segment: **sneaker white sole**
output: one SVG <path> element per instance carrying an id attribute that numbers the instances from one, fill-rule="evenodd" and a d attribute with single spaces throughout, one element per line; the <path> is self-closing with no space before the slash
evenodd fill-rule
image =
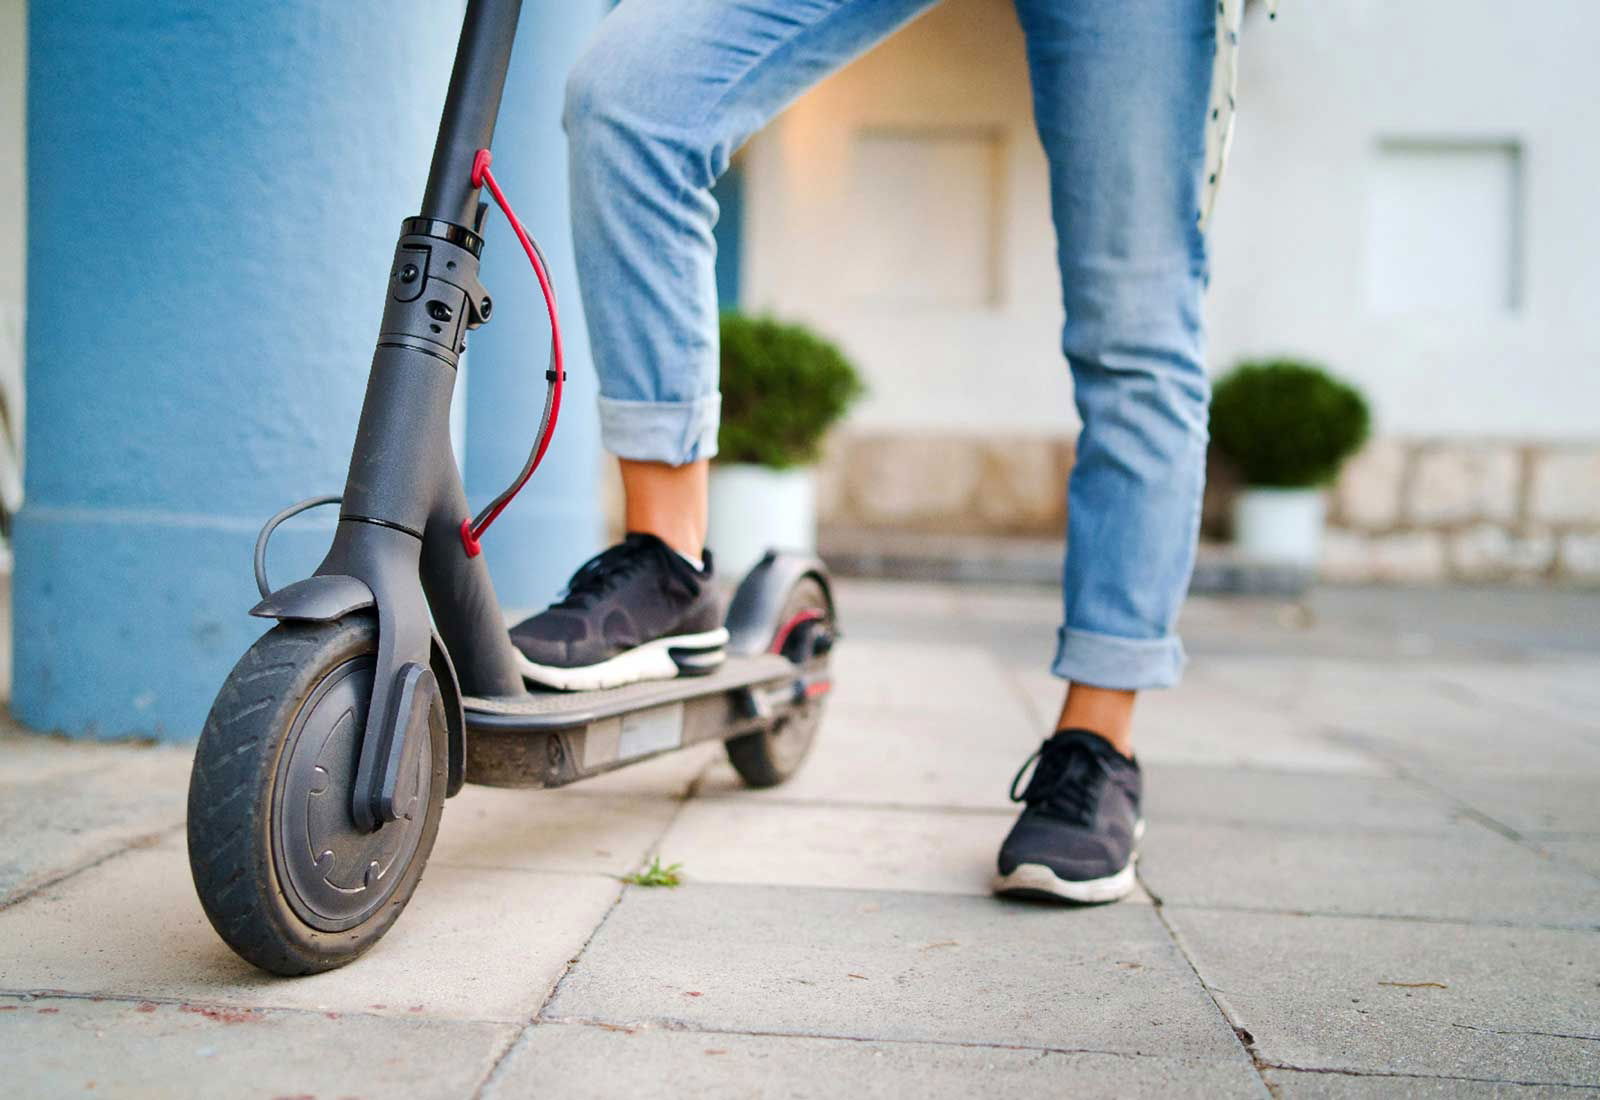
<path id="1" fill-rule="evenodd" d="M 1138 855 L 1136 850 L 1126 866 L 1112 875 L 1096 879 L 1075 881 L 1061 878 L 1047 865 L 1031 863 L 1020 864 L 1009 874 L 996 876 L 993 882 L 993 892 L 1000 895 L 1037 898 L 1057 898 L 1083 904 L 1097 904 L 1118 900 L 1131 892 L 1136 884 L 1135 863 Z M 1144 831 L 1144 823 L 1141 819 L 1135 825 L 1135 844 L 1141 839 Z"/>
<path id="2" fill-rule="evenodd" d="M 698 672 L 710 672 L 726 658 L 720 647 L 725 646 L 730 634 L 724 627 L 712 631 L 660 638 L 593 665 L 569 668 L 537 664 L 518 653 L 519 670 L 524 677 L 546 687 L 567 691 L 601 690 L 643 681 L 671 679 L 680 675 L 680 665 L 671 652 L 676 649 L 707 652 L 690 652 L 682 656 L 683 664 Z"/>

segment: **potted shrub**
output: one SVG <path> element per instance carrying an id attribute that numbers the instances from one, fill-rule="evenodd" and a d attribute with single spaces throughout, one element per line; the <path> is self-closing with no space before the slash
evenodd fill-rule
<path id="1" fill-rule="evenodd" d="M 1242 362 L 1215 385 L 1211 408 L 1210 427 L 1213 446 L 1236 467 L 1245 485 L 1234 500 L 1233 524 L 1235 543 L 1249 558 L 1314 567 L 1319 555 L 1325 512 L 1323 488 L 1334 480 L 1343 462 L 1361 447 L 1369 433 L 1370 411 L 1361 393 L 1315 364 L 1286 360 Z"/>
<path id="2" fill-rule="evenodd" d="M 864 390 L 857 371 L 837 347 L 803 326 L 729 312 L 721 317 L 721 421 L 717 457 L 711 468 L 708 542 L 717 556 L 719 572 L 727 578 L 739 578 L 770 547 L 799 550 L 816 548 L 815 467 L 826 431 L 840 419 Z"/>

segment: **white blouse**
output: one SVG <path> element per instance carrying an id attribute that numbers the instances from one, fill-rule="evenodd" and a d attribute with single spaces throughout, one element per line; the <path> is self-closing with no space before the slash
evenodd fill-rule
<path id="1" fill-rule="evenodd" d="M 1205 176 L 1198 219 L 1202 231 L 1208 227 L 1231 143 L 1234 128 L 1239 36 L 1246 0 L 1217 0 L 1215 55 L 1212 84 L 1209 102 L 1206 136 Z M 1275 18 L 1277 0 L 1266 0 L 1270 18 Z"/>

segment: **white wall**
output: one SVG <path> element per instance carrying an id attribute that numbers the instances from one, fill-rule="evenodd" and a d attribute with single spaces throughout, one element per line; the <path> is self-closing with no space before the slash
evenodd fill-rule
<path id="1" fill-rule="evenodd" d="M 1600 38 L 1600 7 L 1587 0 L 1543 0 L 1532 9 L 1485 0 L 1348 0 L 1335 4 L 1290 0 L 1273 24 L 1253 5 L 1242 52 L 1239 126 L 1213 228 L 1213 284 L 1208 308 L 1214 369 L 1247 355 L 1289 352 L 1318 358 L 1361 383 L 1373 397 L 1381 430 L 1395 433 L 1548 439 L 1600 437 L 1600 327 L 1588 320 L 1600 293 L 1600 68 L 1590 59 Z M 1060 313 L 1043 159 L 1033 132 L 1021 38 L 1009 0 L 950 0 L 802 99 L 750 147 L 745 302 L 811 321 L 840 339 L 866 368 L 873 391 L 855 423 L 885 430 L 1063 431 L 1074 428 L 1067 375 L 1057 350 Z M 928 272 L 940 257 L 962 257 L 961 272 L 988 264 L 966 281 Z"/>
<path id="2" fill-rule="evenodd" d="M 1600 295 L 1600 88 L 1600 7 L 1587 0 L 1545 0 L 1529 6 L 1484 0 L 1345 0 L 1283 4 L 1275 24 L 1252 18 L 1243 48 L 1239 126 L 1214 228 L 1212 315 L 1213 361 L 1224 364 L 1238 355 L 1286 349 L 1316 354 L 1361 382 L 1375 398 L 1381 428 L 1394 433 L 1555 439 L 1600 437 L 1600 329 L 1593 318 Z M 1512 224 L 1521 271 L 1513 307 L 1475 302 L 1471 292 L 1455 296 L 1458 306 L 1387 310 L 1368 261 L 1393 245 L 1380 239 L 1395 164 L 1383 147 L 1399 142 L 1409 149 L 1435 142 L 1441 161 L 1454 149 L 1514 148 L 1517 152 L 1519 221 Z M 1455 241 L 1432 243 L 1441 266 L 1480 266 L 1504 245 L 1499 232 L 1514 219 L 1510 210 L 1493 225 L 1475 206 L 1485 166 L 1463 162 L 1443 171 L 1437 200 L 1462 227 Z"/>

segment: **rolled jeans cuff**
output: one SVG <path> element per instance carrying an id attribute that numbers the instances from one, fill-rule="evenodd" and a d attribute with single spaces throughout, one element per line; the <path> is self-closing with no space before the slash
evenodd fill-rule
<path id="1" fill-rule="evenodd" d="M 1181 643 L 1176 635 L 1150 640 L 1132 639 L 1064 627 L 1058 631 L 1058 647 L 1051 671 L 1060 678 L 1091 686 L 1117 690 L 1140 690 L 1170 687 L 1178 683 L 1186 657 Z"/>
<path id="2" fill-rule="evenodd" d="M 716 456 L 721 397 L 718 392 L 688 401 L 641 401 L 599 397 L 598 401 L 602 443 L 608 451 L 620 458 L 636 461 L 655 462 L 677 466 Z"/>

